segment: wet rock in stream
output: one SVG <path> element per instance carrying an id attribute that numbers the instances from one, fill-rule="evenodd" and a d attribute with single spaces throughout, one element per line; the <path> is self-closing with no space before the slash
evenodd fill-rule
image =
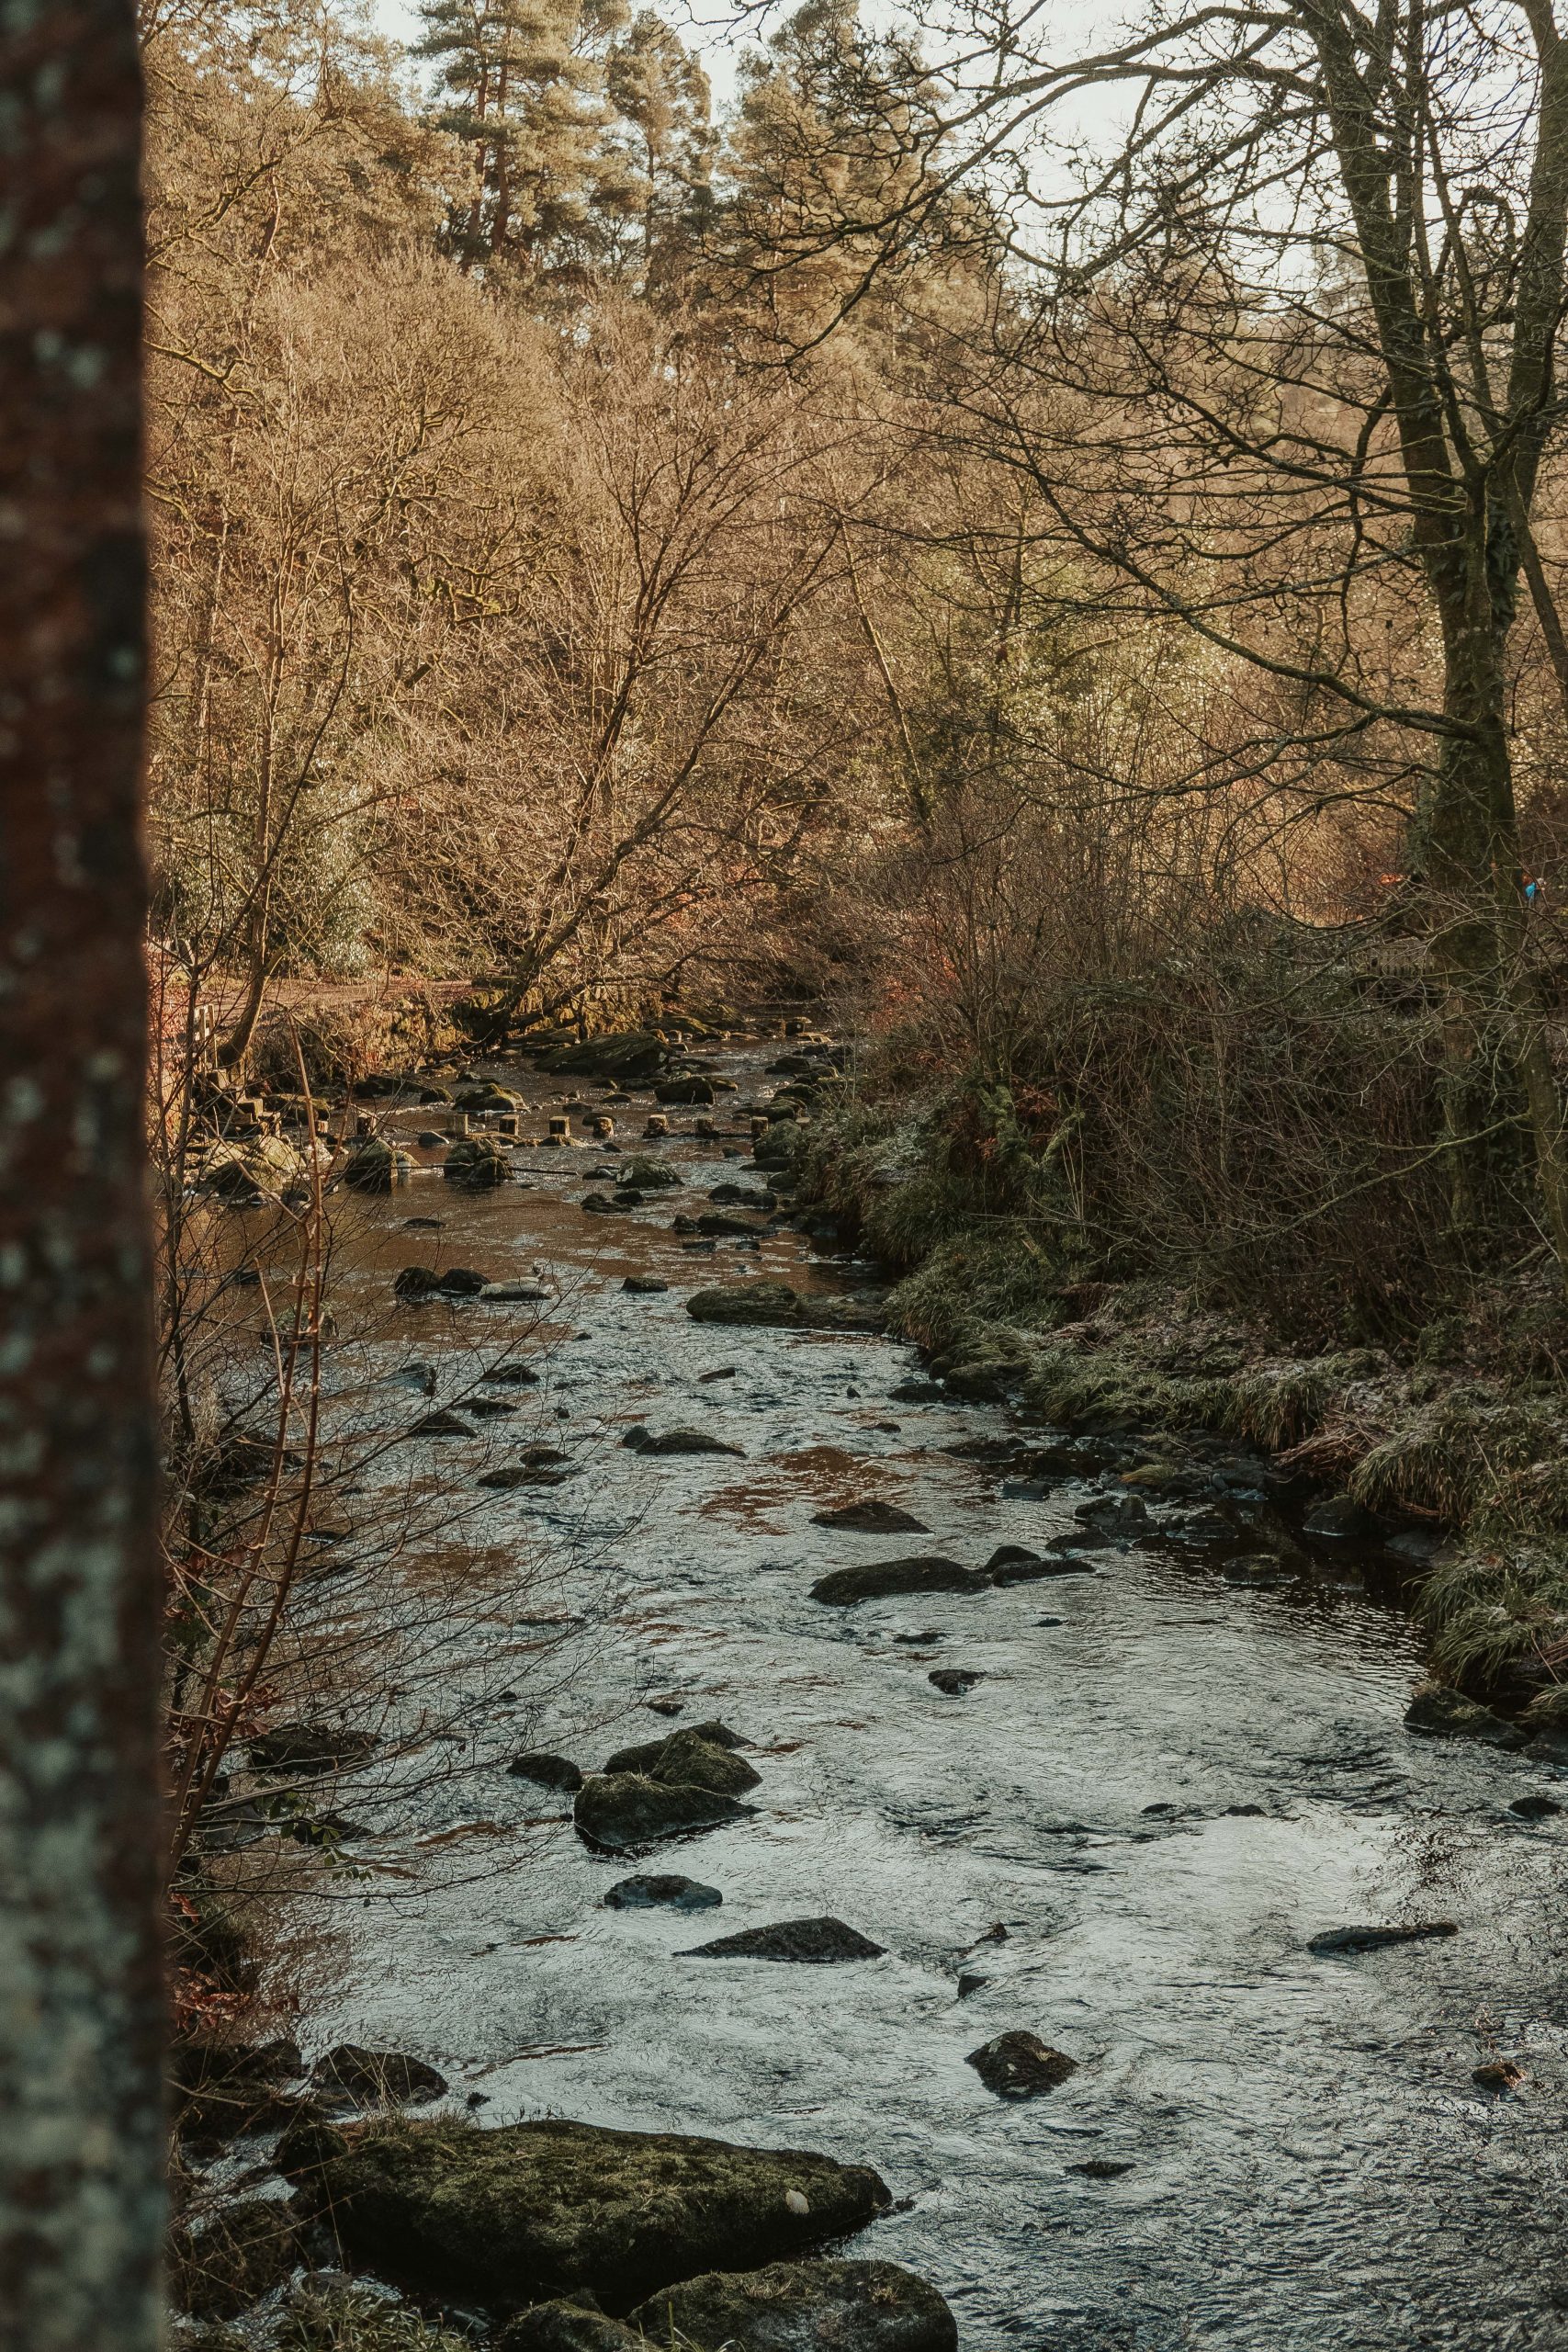
<path id="1" fill-rule="evenodd" d="M 1407 1729 L 1432 1736 L 1471 1739 L 1515 1751 L 1526 1746 L 1527 1733 L 1457 1691 L 1431 1681 L 1418 1686 L 1403 1718 Z"/>
<path id="2" fill-rule="evenodd" d="M 931 1592 L 957 1592 L 985 1589 L 986 1578 L 953 1560 L 939 1555 L 920 1555 L 834 1570 L 813 1583 L 809 1597 L 824 1605 L 848 1607 L 871 1600 Z"/>
<path id="3" fill-rule="evenodd" d="M 812 1523 L 831 1530 L 875 1534 L 931 1532 L 927 1524 L 907 1510 L 885 1501 L 874 1498 L 813 1513 Z"/>
<path id="4" fill-rule="evenodd" d="M 583 1785 L 584 1776 L 581 1769 L 570 1759 L 553 1753 L 530 1751 L 520 1755 L 506 1767 L 509 1776 L 524 1779 L 539 1785 L 575 1794 Z"/>
<path id="5" fill-rule="evenodd" d="M 743 1449 L 715 1438 L 705 1431 L 682 1428 L 656 1434 L 640 1423 L 625 1431 L 620 1442 L 624 1449 L 649 1455 L 668 1456 L 713 1454 L 743 1455 Z"/>
<path id="6" fill-rule="evenodd" d="M 841 1964 L 884 1956 L 886 1950 L 836 1917 L 823 1917 L 786 1921 L 737 1932 L 681 1952 L 680 1957 L 733 1958 L 807 1964 Z"/>
<path id="7" fill-rule="evenodd" d="M 639 1296 L 660 1295 L 668 1293 L 669 1283 L 659 1277 L 641 1275 L 630 1275 L 626 1277 L 621 1285 L 622 1292 L 629 1295 Z"/>
<path id="8" fill-rule="evenodd" d="M 675 2133 L 622 2132 L 557 2118 L 485 2130 L 437 2122 L 344 2131 L 321 2124 L 295 2132 L 288 2155 L 310 2210 L 330 2217 L 344 2246 L 355 2256 L 425 2290 L 472 2296 L 502 2309 L 589 2289 L 612 2312 L 622 2312 L 659 2289 L 722 2266 L 754 2268 L 863 2226 L 891 2203 L 887 2187 L 873 2170 L 797 2149 L 766 2150 Z"/>
<path id="9" fill-rule="evenodd" d="M 686 1303 L 687 1314 L 698 1323 L 870 1332 L 882 1329 L 882 1317 L 872 1309 L 838 1297 L 803 1295 L 783 1281 L 764 1277 L 751 1282 L 720 1285 L 693 1294 Z"/>
<path id="10" fill-rule="evenodd" d="M 619 1773 L 589 1777 L 575 1799 L 573 1818 L 579 1833 L 588 1844 L 608 1853 L 629 1851 L 667 1839 L 694 1834 L 747 1817 L 752 1809 L 724 1794 L 690 1784 L 669 1784 L 640 1774 Z"/>
<path id="11" fill-rule="evenodd" d="M 686 1914 L 720 1906 L 724 1899 L 720 1891 L 680 1874 L 640 1874 L 616 1882 L 603 1897 L 604 1906 L 615 1909 L 671 1908 Z"/>
<path id="12" fill-rule="evenodd" d="M 608 1760 L 604 1770 L 610 1775 L 640 1774 L 664 1784 L 693 1786 L 728 1796 L 741 1796 L 760 1784 L 761 1775 L 737 1753 L 734 1735 L 715 1740 L 708 1726 L 697 1725 L 678 1731 L 658 1741 L 620 1749 Z M 723 1725 L 714 1725 L 711 1730 L 724 1731 Z"/>
<path id="13" fill-rule="evenodd" d="M 1452 1938 L 1459 1933 L 1458 1925 L 1451 1920 L 1433 1920 L 1406 1923 L 1356 1926 L 1324 1931 L 1309 1939 L 1306 1949 L 1316 1956 L 1353 1956 L 1407 1943 Z"/>
<path id="14" fill-rule="evenodd" d="M 976 2070 L 985 2086 L 1001 2098 L 1019 2099 L 1039 2096 L 1057 2088 L 1078 2070 L 1077 2063 L 1026 2030 L 1011 2030 L 998 2036 L 966 2056 L 965 2063 Z"/>
<path id="15" fill-rule="evenodd" d="M 932 1670 L 928 1676 L 928 1681 L 945 1695 L 953 1696 L 964 1695 L 985 1678 L 979 1670 L 953 1668 L 942 1668 Z"/>
<path id="16" fill-rule="evenodd" d="M 311 2084 L 319 2093 L 360 2106 L 423 2103 L 444 2095 L 448 2087 L 446 2077 L 425 2062 L 402 2052 L 369 2049 L 356 2044 L 341 2043 L 317 2063 L 310 2075 Z"/>
<path id="17" fill-rule="evenodd" d="M 690 2279 L 652 2298 L 631 2312 L 629 2325 L 650 2343 L 684 2345 L 703 2352 L 817 2352 L 830 2346 L 832 2352 L 956 2352 L 957 2334 L 953 2313 L 940 2293 L 925 2280 L 890 2262 L 817 2259 L 746 2273 L 718 2272 Z"/>

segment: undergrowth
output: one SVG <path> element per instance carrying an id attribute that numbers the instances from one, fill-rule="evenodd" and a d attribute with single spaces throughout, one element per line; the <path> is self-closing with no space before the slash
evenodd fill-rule
<path id="1" fill-rule="evenodd" d="M 991 1087 L 934 1101 L 917 1115 L 819 1096 L 796 1136 L 794 1171 L 802 1201 L 828 1208 L 897 1279 L 887 1304 L 891 1329 L 920 1347 L 957 1394 L 1014 1396 L 1028 1414 L 1060 1426 L 1219 1430 L 1280 1457 L 1375 1513 L 1425 1522 L 1449 1538 L 1412 1597 L 1440 1673 L 1495 1694 L 1568 1674 L 1568 1392 L 1560 1374 L 1561 1315 L 1554 1298 L 1478 1293 L 1465 1306 L 1444 1297 L 1402 1343 L 1284 1345 L 1292 1335 L 1225 1295 L 1224 1285 L 1140 1272 L 1111 1277 L 1067 1216 L 1051 1135 L 1043 1139 L 1044 1168 L 1031 1167 L 1001 1089 Z"/>

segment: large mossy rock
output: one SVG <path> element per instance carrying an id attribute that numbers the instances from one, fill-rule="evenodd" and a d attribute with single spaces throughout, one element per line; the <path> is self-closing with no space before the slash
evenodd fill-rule
<path id="1" fill-rule="evenodd" d="M 863 2226 L 891 2201 L 877 2174 L 809 2152 L 755 2149 L 681 2134 L 629 2132 L 552 2119 L 486 2131 L 436 2123 L 315 2132 L 299 2194 L 333 2222 L 343 2244 L 357 2258 L 436 2292 L 473 2295 L 501 2309 L 590 2290 L 608 2310 L 622 2312 L 657 2290 L 720 2265 L 754 2268 Z"/>
<path id="2" fill-rule="evenodd" d="M 1431 1736 L 1465 1738 L 1515 1751 L 1526 1746 L 1527 1733 L 1457 1691 L 1431 1681 L 1416 1687 L 1403 1720 L 1407 1729 Z"/>
<path id="3" fill-rule="evenodd" d="M 262 1135 L 251 1138 L 225 1140 L 214 1146 L 202 1162 L 198 1181 L 201 1189 L 216 1197 L 239 1204 L 275 1198 L 305 1177 L 305 1161 L 294 1146 L 281 1136 Z"/>
<path id="4" fill-rule="evenodd" d="M 573 1815 L 575 1827 L 586 1842 L 603 1853 L 632 1852 L 671 1838 L 695 1834 L 746 1817 L 750 1809 L 730 1795 L 689 1783 L 666 1783 L 640 1774 L 618 1773 L 591 1776 L 575 1797 Z"/>
<path id="5" fill-rule="evenodd" d="M 730 1795 L 742 1795 L 759 1783 L 760 1775 L 735 1752 L 746 1743 L 721 1723 L 713 1722 L 689 1727 L 650 1742 L 636 1744 L 617 1750 L 607 1759 L 604 1771 L 608 1775 L 640 1774 L 667 1783 L 682 1782 Z"/>
<path id="6" fill-rule="evenodd" d="M 350 1189 L 368 1193 L 385 1193 L 410 1183 L 415 1164 L 412 1155 L 379 1137 L 370 1137 L 358 1147 L 348 1159 L 343 1170 L 343 1181 Z"/>
<path id="7" fill-rule="evenodd" d="M 442 1167 L 446 1179 L 473 1191 L 491 1189 L 513 1181 L 513 1170 L 509 1157 L 493 1139 L 482 1136 L 459 1138 L 451 1145 Z"/>
<path id="8" fill-rule="evenodd" d="M 956 2352 L 957 2335 L 953 2315 L 935 2287 L 898 2266 L 885 2262 L 818 2259 L 770 2266 L 749 2273 L 712 2272 L 662 2291 L 633 2311 L 627 2324 L 654 2345 L 684 2345 L 695 2352 Z"/>

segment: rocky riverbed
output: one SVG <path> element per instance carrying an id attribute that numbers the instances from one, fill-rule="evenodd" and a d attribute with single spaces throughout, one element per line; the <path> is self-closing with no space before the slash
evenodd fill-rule
<path id="1" fill-rule="evenodd" d="M 497 1623 L 525 1646 L 545 1564 L 557 1625 L 547 1687 L 500 1696 L 493 1654 L 451 1659 L 452 1689 L 475 1695 L 468 1770 L 387 1786 L 362 1814 L 349 1776 L 335 1799 L 364 1827 L 325 1894 L 343 1963 L 300 2032 L 307 2064 L 339 2044 L 412 2055 L 447 2086 L 417 2112 L 484 2130 L 550 2120 L 796 2151 L 879 2183 L 832 2254 L 902 2267 L 945 2297 L 965 2352 L 1168 2352 L 1197 2344 L 1256 2352 L 1568 2345 L 1562 2209 L 1565 2013 L 1560 1950 L 1568 1775 L 1537 1755 L 1405 1727 L 1421 1655 L 1397 1603 L 1399 1530 L 1325 1521 L 1246 1453 L 1019 1426 L 1001 1407 L 954 1400 L 876 1326 L 874 1274 L 769 1216 L 741 1106 L 770 1093 L 766 1046 L 716 1053 L 716 1102 L 666 1105 L 671 1135 L 645 1144 L 646 1086 L 611 1110 L 622 1148 L 501 1147 L 517 1180 L 477 1192 L 442 1182 L 427 1110 L 391 1108 L 382 1131 L 421 1173 L 364 1204 L 342 1292 L 391 1368 L 417 1352 L 428 1394 L 385 1386 L 417 1474 L 484 1482 L 482 1536 Z M 568 1112 L 571 1081 L 494 1066 L 530 1135 Z M 413 2209 L 388 2197 L 361 2258 L 395 2277 Z M 757 1285 L 768 1321 L 697 1319 L 693 1295 Z M 833 2343 L 867 2345 L 865 2279 L 834 2287 Z M 458 2310 L 486 2310 L 475 2256 L 436 2282 Z M 636 1154 L 677 1178 L 617 1192 Z M 668 2282 L 632 2269 L 611 2310 Z M 537 1381 L 484 1380 L 478 1359 L 535 1370 Z M 430 1872 L 431 1842 L 453 1839 L 466 1866 Z M 749 2243 L 752 2264 L 791 2254 L 788 2233 Z M 517 1624 L 506 1629 L 506 1560 L 518 1562 Z M 694 2241 L 687 2269 L 731 2267 Z"/>

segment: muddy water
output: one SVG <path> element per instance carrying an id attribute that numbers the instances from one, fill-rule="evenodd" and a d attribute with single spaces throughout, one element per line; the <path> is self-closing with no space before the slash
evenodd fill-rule
<path id="1" fill-rule="evenodd" d="M 571 1458 L 562 1485 L 496 1495 L 483 1520 L 491 1558 L 549 1562 L 579 1647 L 541 1702 L 486 1713 L 477 1775 L 390 1808 L 364 1858 L 398 1868 L 428 1838 L 481 1823 L 485 1867 L 412 1888 L 389 1910 L 375 1881 L 338 1895 L 346 1973 L 312 2030 L 426 2055 L 487 2123 L 545 2114 L 807 2146 L 877 2166 L 899 2205 L 857 2245 L 928 2274 L 953 2301 L 965 2348 L 1228 2346 L 1253 2352 L 1568 2345 L 1562 1892 L 1568 1815 L 1532 1822 L 1508 1807 L 1554 1777 L 1504 1756 L 1407 1736 L 1400 1719 L 1420 1657 L 1409 1624 L 1340 1563 L 1283 1590 L 1242 1589 L 1157 1533 L 1051 1583 L 828 1610 L 807 1596 L 825 1567 L 931 1549 L 978 1565 L 1003 1541 L 1033 1544 L 1069 1527 L 1092 1482 L 1010 1494 L 1006 1472 L 942 1450 L 1010 1430 L 999 1408 L 889 1400 L 919 1366 L 891 1340 L 697 1327 L 682 1310 L 690 1289 L 761 1268 L 809 1285 L 840 1282 L 797 1235 L 688 1254 L 668 1227 L 714 1183 L 751 1171 L 686 1135 L 661 1148 L 690 1185 L 630 1217 L 583 1215 L 593 1150 L 519 1152 L 529 1187 L 472 1199 L 426 1179 L 378 1204 L 354 1283 L 381 1295 L 389 1268 L 432 1250 L 502 1278 L 540 1267 L 563 1285 L 526 1420 L 491 1428 L 487 1460 L 544 1432 Z M 503 1770 L 520 1746 L 550 1746 L 592 1767 L 615 1745 L 674 1727 L 646 1702 L 679 1700 L 688 1723 L 717 1714 L 758 1746 L 754 1817 L 629 1863 L 590 1854 L 546 1793 Z M 831 1913 L 886 1947 L 885 1958 L 831 1969 L 682 1957 L 711 1934 Z M 964 2053 L 1008 2029 L 1031 2029 L 1080 2064 L 1050 2098 L 1005 2105 L 983 2086 Z M 723 1908 L 694 1917 L 604 1908 L 606 1887 L 642 1868 L 682 1871 L 723 1891 Z M 497 1349 L 529 1310 L 436 1309 L 411 1340 L 452 1385 L 479 1328 Z M 1337 1926 L 1440 1917 L 1459 1934 L 1353 1958 L 1314 1958 L 1307 1939 Z M 829 1533 L 811 1513 L 874 1493 L 914 1511 L 929 1539 Z M 618 1445 L 631 1423 L 702 1426 L 741 1453 L 651 1459 Z M 1501 2053 L 1527 2071 L 1517 2096 L 1483 2094 L 1472 2069 Z M 956 1699 L 928 1679 L 943 1664 L 984 1677 Z M 746 1092 L 765 1091 L 758 1055 L 728 1057 Z M 626 1295 L 630 1271 L 661 1274 L 667 1295 Z M 401 1230 L 420 1213 L 447 1220 L 439 1236 Z M 519 1620 L 539 1604 L 519 1567 Z M 560 1107 L 525 1073 L 532 1105 Z"/>

